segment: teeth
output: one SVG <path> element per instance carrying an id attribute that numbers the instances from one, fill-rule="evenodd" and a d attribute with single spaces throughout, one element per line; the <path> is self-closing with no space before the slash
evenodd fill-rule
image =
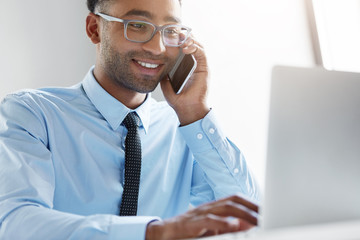
<path id="1" fill-rule="evenodd" d="M 144 67 L 148 68 L 152 68 L 153 69 L 158 67 L 160 65 L 158 64 L 153 64 L 140 61 L 137 61 L 137 63 Z"/>

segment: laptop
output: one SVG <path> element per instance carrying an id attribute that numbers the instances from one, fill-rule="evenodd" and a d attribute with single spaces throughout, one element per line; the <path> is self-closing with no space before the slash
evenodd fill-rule
<path id="1" fill-rule="evenodd" d="M 321 224 L 360 220 L 360 73 L 355 73 L 328 71 L 322 68 L 303 68 L 283 66 L 275 66 L 272 73 L 267 157 L 266 164 L 265 189 L 261 212 L 262 219 L 259 231 L 244 233 L 226 234 L 222 237 L 214 237 L 210 239 L 240 239 L 244 237 L 256 238 L 258 233 L 263 236 L 270 231 Z"/>
<path id="2" fill-rule="evenodd" d="M 355 73 L 328 71 L 322 68 L 303 68 L 278 66 L 273 68 L 272 77 L 266 171 L 266 178 L 263 211 L 263 226 L 264 230 L 294 226 L 316 224 L 360 219 L 360 73 Z"/>

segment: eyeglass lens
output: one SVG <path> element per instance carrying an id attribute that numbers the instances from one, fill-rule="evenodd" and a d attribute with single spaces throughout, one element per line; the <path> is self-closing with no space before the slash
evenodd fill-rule
<path id="1" fill-rule="evenodd" d="M 127 25 L 126 32 L 127 38 L 134 41 L 143 42 L 150 40 L 156 28 L 152 25 L 144 22 L 129 21 Z M 188 34 L 188 29 L 180 26 L 175 25 L 171 25 L 164 28 L 162 34 L 164 44 L 174 46 L 179 46 L 184 43 Z"/>

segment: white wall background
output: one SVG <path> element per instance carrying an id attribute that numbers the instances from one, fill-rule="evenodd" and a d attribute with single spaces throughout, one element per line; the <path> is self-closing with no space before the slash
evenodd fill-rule
<path id="1" fill-rule="evenodd" d="M 313 0 L 317 29 L 319 37 L 323 62 L 324 67 L 330 70 L 353 71 L 360 72 L 360 22 L 360 0 Z"/>
<path id="2" fill-rule="evenodd" d="M 225 133 L 242 149 L 262 187 L 264 180 L 264 171 L 270 78 L 271 68 L 276 64 L 311 66 L 314 62 L 307 19 L 303 0 L 183 0 L 183 13 L 184 23 L 192 27 L 196 37 L 206 48 L 210 66 L 212 79 L 210 89 L 209 102 L 216 112 Z M 95 60 L 94 48 L 85 35 L 85 19 L 87 12 L 85 0 L 78 1 L 68 0 L 59 1 L 49 0 L 36 0 L 32 1 L 16 0 L 6 1 L 0 0 L 1 5 L 0 12 L 0 98 L 9 92 L 22 88 L 33 88 L 52 85 L 68 86 L 81 81 L 83 77 Z M 155 96 L 160 96 L 158 91 Z"/>
<path id="3" fill-rule="evenodd" d="M 216 112 L 223 129 L 232 141 L 236 143 L 245 155 L 262 188 L 264 183 L 264 177 L 267 133 L 270 81 L 271 68 L 276 64 L 306 66 L 313 66 L 315 62 L 312 50 L 311 39 L 305 8 L 305 2 L 301 0 L 224 0 L 220 1 L 210 0 L 183 0 L 183 16 L 185 24 L 192 26 L 196 38 L 203 43 L 207 51 L 211 72 L 210 104 Z"/>
<path id="4" fill-rule="evenodd" d="M 88 13 L 85 0 L 76 1 L 72 0 L 64 0 L 60 1 L 50 0 L 35 0 L 31 1 L 17 0 L 5 1 L 7 0 L 0 0 L 0 73 L 0 99 L 7 93 L 22 88 L 34 88 L 48 86 L 68 86 L 74 83 L 81 81 L 90 67 L 95 61 L 95 54 L 92 44 L 87 38 L 85 30 L 85 18 Z"/>

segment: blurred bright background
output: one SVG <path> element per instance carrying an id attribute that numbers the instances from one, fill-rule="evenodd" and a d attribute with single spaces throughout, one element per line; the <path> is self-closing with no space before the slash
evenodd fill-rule
<path id="1" fill-rule="evenodd" d="M 183 23 L 193 28 L 194 35 L 205 46 L 211 71 L 211 80 L 209 102 L 228 136 L 242 150 L 259 182 L 263 188 L 266 153 L 266 141 L 271 69 L 275 65 L 311 66 L 322 65 L 328 69 L 352 71 L 360 71 L 360 0 L 224 0 L 220 1 L 210 0 L 183 0 Z M 82 80 L 88 70 L 95 63 L 95 49 L 85 34 L 85 19 L 88 12 L 84 0 L 80 1 L 65 0 L 61 1 L 47 0 L 24 1 L 20 0 L 2 1 L 0 11 L 0 98 L 13 91 L 24 88 L 35 88 L 47 86 L 70 86 Z M 156 99 L 163 99 L 158 88 L 153 95 Z"/>

